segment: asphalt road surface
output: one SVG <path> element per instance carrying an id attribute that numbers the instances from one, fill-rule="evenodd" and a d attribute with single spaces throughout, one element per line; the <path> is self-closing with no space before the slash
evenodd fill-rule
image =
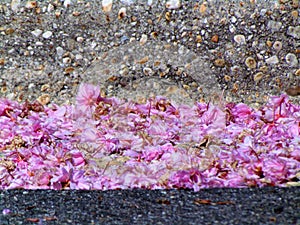
<path id="1" fill-rule="evenodd" d="M 185 190 L 124 190 L 102 191 L 82 191 L 68 190 L 64 191 L 42 190 L 9 190 L 1 191 L 0 196 L 0 207 L 1 211 L 0 218 L 1 224 L 62 224 L 174 224 L 260 224 L 264 225 L 269 224 L 300 224 L 300 189 L 297 187 L 283 188 L 273 187 L 265 188 L 225 189 L 207 189 L 196 192 Z"/>

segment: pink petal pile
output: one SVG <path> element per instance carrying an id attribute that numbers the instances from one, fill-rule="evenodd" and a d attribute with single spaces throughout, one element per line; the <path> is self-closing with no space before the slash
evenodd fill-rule
<path id="1" fill-rule="evenodd" d="M 119 99 L 100 97 L 100 88 L 87 84 L 81 84 L 74 106 L 66 105 L 61 106 L 53 105 L 46 107 L 37 102 L 19 104 L 5 99 L 0 101 L 0 189 L 13 189 L 17 188 L 32 189 L 88 189 L 99 190 L 136 188 L 155 189 L 176 189 L 183 188 L 197 191 L 202 188 L 231 187 L 295 186 L 300 184 L 300 107 L 291 103 L 286 95 L 271 97 L 269 102 L 259 109 L 253 109 L 242 103 L 219 103 L 218 105 L 197 103 L 192 107 L 184 105 L 178 105 L 163 97 L 148 100 L 145 105 Z"/>

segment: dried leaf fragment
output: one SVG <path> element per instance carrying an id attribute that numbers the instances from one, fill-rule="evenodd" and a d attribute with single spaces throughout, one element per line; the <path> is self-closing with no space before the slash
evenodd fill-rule
<path id="1" fill-rule="evenodd" d="M 38 222 L 41 220 L 38 218 L 27 218 L 26 221 L 31 222 Z"/>
<path id="2" fill-rule="evenodd" d="M 194 202 L 194 204 L 198 205 L 205 204 L 211 204 L 211 200 L 205 199 L 195 199 Z"/>
<path id="3" fill-rule="evenodd" d="M 68 74 L 74 71 L 75 69 L 72 67 L 68 67 L 63 71 L 67 74 Z"/>
<path id="4" fill-rule="evenodd" d="M 147 61 L 148 63 L 149 57 L 147 56 L 137 61 L 137 63 L 141 64 L 145 64 Z"/>
<path id="5" fill-rule="evenodd" d="M 164 198 L 160 198 L 162 199 L 156 199 L 156 202 L 163 205 L 170 205 L 171 204 L 169 200 Z"/>
<path id="6" fill-rule="evenodd" d="M 230 201 L 220 201 L 214 202 L 208 199 L 195 199 L 194 202 L 194 204 L 199 205 L 203 204 L 206 205 L 225 205 L 234 204 L 234 202 Z"/>
<path id="7" fill-rule="evenodd" d="M 50 101 L 50 95 L 48 94 L 44 94 L 42 95 L 37 98 L 37 101 L 44 106 L 45 105 L 49 103 Z"/>
<path id="8" fill-rule="evenodd" d="M 207 8 L 207 2 L 203 2 L 201 5 L 199 10 L 201 14 L 204 14 L 206 12 Z"/>
<path id="9" fill-rule="evenodd" d="M 296 86 L 298 87 L 291 87 L 285 90 L 286 93 L 291 96 L 295 96 L 300 95 L 300 86 Z"/>

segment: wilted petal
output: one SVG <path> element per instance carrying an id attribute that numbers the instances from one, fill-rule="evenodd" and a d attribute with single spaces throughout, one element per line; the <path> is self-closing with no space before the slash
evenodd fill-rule
<path id="1" fill-rule="evenodd" d="M 280 180 L 284 180 L 286 173 L 286 166 L 284 160 L 274 159 L 267 158 L 269 159 L 264 159 L 263 166 L 262 170 L 263 170 L 265 176 L 269 177 L 272 179 L 280 181 Z"/>
<path id="2" fill-rule="evenodd" d="M 85 164 L 85 160 L 82 153 L 80 152 L 75 152 L 71 154 L 72 158 L 72 164 L 75 166 L 83 166 Z"/>

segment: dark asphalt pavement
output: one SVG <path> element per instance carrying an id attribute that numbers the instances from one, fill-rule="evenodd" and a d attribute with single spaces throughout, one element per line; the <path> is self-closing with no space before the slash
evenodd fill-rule
<path id="1" fill-rule="evenodd" d="M 0 192 L 0 207 L 1 211 L 0 218 L 1 224 L 61 224 L 175 224 L 236 224 L 240 225 L 245 224 L 259 224 L 263 225 L 272 224 L 300 224 L 300 187 L 285 188 L 269 187 L 267 188 L 225 189 L 207 189 L 196 192 L 185 190 L 125 190 L 103 191 L 80 191 L 68 190 L 64 191 L 42 190 L 5 190 Z M 9 209 L 10 213 L 4 215 L 5 209 Z"/>

